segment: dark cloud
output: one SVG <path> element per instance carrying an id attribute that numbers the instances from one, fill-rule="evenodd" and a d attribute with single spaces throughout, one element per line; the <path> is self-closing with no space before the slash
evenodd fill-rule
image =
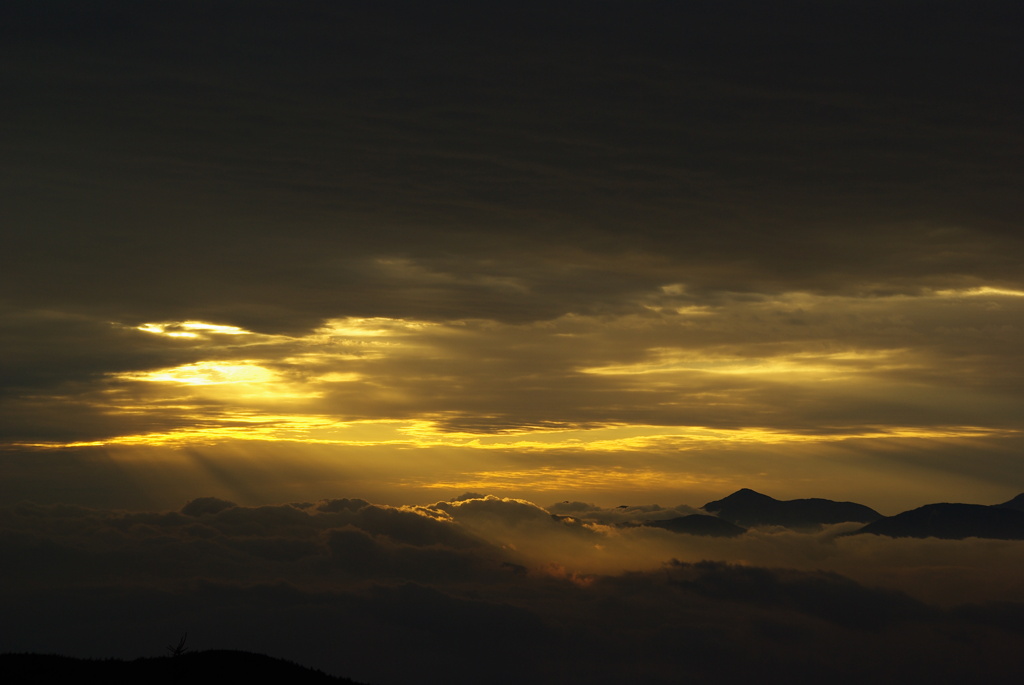
<path id="1" fill-rule="evenodd" d="M 565 501 L 548 506 L 547 510 L 556 515 L 569 516 L 605 524 L 611 525 L 644 521 L 664 521 L 683 516 L 706 513 L 687 505 L 680 505 L 673 507 L 663 507 L 659 505 L 620 505 L 614 508 L 607 508 L 588 503 Z"/>
<path id="2" fill-rule="evenodd" d="M 634 8 L 601 7 L 415 11 L 328 7 L 300 10 L 273 4 L 209 11 L 194 7 L 139 8 L 117 3 L 85 12 L 22 9 L 8 42 L 11 113 L 19 134 L 8 147 L 12 186 L 8 225 L 19 225 L 4 274 L 12 298 L 123 320 L 211 318 L 262 330 L 300 330 L 330 316 L 481 317 L 517 321 L 552 318 L 568 311 L 602 312 L 676 272 L 699 290 L 823 290 L 947 283 L 971 276 L 1017 283 L 1020 246 L 1009 227 L 1017 207 L 1012 150 L 1015 101 L 1010 94 L 1014 12 L 998 6 L 963 13 L 944 7 L 916 13 L 909 5 L 768 11 L 751 2 L 730 7 Z M 449 279 L 393 281 L 366 262 L 372 256 L 405 258 Z M 482 275 L 516 280 L 528 290 L 478 287 Z M 608 268 L 628 254 L 641 269 Z"/>
<path id="3" fill-rule="evenodd" d="M 233 502 L 231 502 L 213 497 L 200 497 L 189 502 L 181 509 L 181 513 L 190 516 L 201 516 L 205 514 L 216 514 L 226 509 L 236 506 Z"/>
<path id="4" fill-rule="evenodd" d="M 1019 666 L 1021 635 L 1014 621 L 1021 607 L 1006 601 L 939 607 L 898 591 L 862 584 L 834 572 L 719 562 L 652 561 L 647 569 L 624 573 L 582 573 L 512 549 L 496 535 L 481 536 L 479 516 L 528 536 L 546 535 L 562 524 L 527 502 L 475 497 L 421 508 L 395 509 L 353 500 L 270 507 L 231 507 L 193 517 L 174 512 L 121 512 L 78 507 L 25 505 L 0 511 L 0 542 L 3 546 L 5 648 L 94 656 L 132 657 L 160 652 L 164 643 L 187 629 L 193 648 L 236 648 L 263 651 L 369 682 L 471 682 L 488 666 L 494 682 L 563 682 L 566 678 L 606 683 L 632 675 L 654 683 L 677 682 L 681 674 L 736 682 L 741 676 L 787 674 L 795 683 L 823 677 L 852 683 L 869 676 L 891 683 L 910 674 L 1004 677 Z M 1007 549 L 969 550 L 959 541 L 909 541 L 902 551 L 908 565 L 948 564 L 925 551 L 928 544 L 958 545 L 973 555 L 1005 554 Z M 799 548 L 827 550 L 828 536 L 791 533 L 772 544 L 783 556 L 801 564 Z M 594 528 L 587 537 L 613 546 L 615 534 L 637 535 L 636 541 L 691 538 L 655 530 Z M 705 543 L 732 547 L 758 558 L 768 535 Z M 392 534 L 406 516 L 420 518 L 426 527 L 402 539 L 375 529 L 385 519 Z M 871 540 L 845 540 L 860 545 L 851 558 L 863 560 L 879 550 Z M 421 531 L 447 526 L 451 543 Z M 469 517 L 464 522 L 436 516 L 446 508 Z M 902 567 L 890 560 L 878 568 L 892 573 Z M 405 522 L 397 530 L 417 531 Z"/>
<path id="5" fill-rule="evenodd" d="M 45 11 L 16 3 L 17 19 L 5 23 L 12 136 L 6 147 L 4 293 L 3 435 L 20 444 L 103 441 L 119 436 L 244 427 L 253 406 L 213 387 L 145 381 L 145 373 L 199 363 L 257 363 L 279 382 L 308 383 L 333 372 L 349 379 L 301 388 L 309 401 L 287 400 L 291 415 L 393 420 L 428 416 L 442 431 L 484 434 L 628 424 L 823 431 L 881 425 L 1014 427 L 1020 414 L 1018 295 L 963 295 L 976 287 L 1020 290 L 1021 242 L 1012 228 L 1017 209 L 1012 59 L 1017 12 L 994 3 L 963 13 L 946 6 L 834 4 L 766 9 L 752 2 L 623 8 L 615 4 L 504 8 L 310 5 L 137 6 L 115 2 L 92 8 Z M 336 336 L 317 348 L 318 326 L 350 317 L 436 324 L 436 328 L 405 332 L 408 348 Z M 738 373 L 774 363 L 829 367 L 811 377 Z M 240 326 L 256 334 L 182 336 L 187 321 Z M 258 401 L 262 412 L 286 402 L 279 396 Z M 164 325 L 162 334 L 135 328 L 144 322 Z"/>
<path id="6" fill-rule="evenodd" d="M 716 562 L 702 562 L 694 565 L 675 562 L 669 566 L 672 582 L 701 595 L 724 600 L 783 606 L 851 628 L 876 629 L 902 621 L 925 618 L 929 615 L 925 605 L 897 592 L 868 589 L 836 574 L 781 572 L 760 568 L 733 566 Z"/>
<path id="7" fill-rule="evenodd" d="M 323 512 L 330 512 L 357 511 L 369 505 L 367 501 L 360 499 L 339 498 L 323 501 L 316 506 L 317 510 Z"/>
<path id="8" fill-rule="evenodd" d="M 448 521 L 424 515 L 416 511 L 371 506 L 360 509 L 355 520 L 361 528 L 377 535 L 383 535 L 397 542 L 419 546 L 438 544 L 456 548 L 477 546 L 478 542 L 461 531 L 453 530 Z"/>

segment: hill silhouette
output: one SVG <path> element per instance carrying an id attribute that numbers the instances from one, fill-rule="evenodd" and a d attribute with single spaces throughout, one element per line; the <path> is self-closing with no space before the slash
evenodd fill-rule
<path id="1" fill-rule="evenodd" d="M 880 519 L 882 515 L 866 506 L 850 502 L 840 502 L 817 498 L 782 501 L 744 487 L 725 498 L 705 504 L 702 509 L 716 515 L 720 518 L 740 526 L 754 526 L 773 525 L 794 528 L 812 528 L 827 524 L 847 522 L 861 522 L 866 523 Z"/>
<path id="2" fill-rule="evenodd" d="M 320 685 L 362 685 L 350 679 L 332 676 L 289 661 L 251 652 L 228 650 L 207 650 L 186 653 L 179 656 L 140 658 L 134 660 L 106 659 L 87 659 L 45 654 L 0 654 L 0 670 L 4 675 L 5 682 L 11 685 L 37 683 L 43 680 L 57 682 L 100 682 L 115 685 L 123 685 L 178 683 L 206 683 L 220 685 L 226 682 L 261 682 Z"/>
<path id="3" fill-rule="evenodd" d="M 1024 511 L 1000 505 L 993 506 L 953 503 L 938 503 L 927 505 L 870 523 L 853 534 L 867 533 L 895 537 L 962 539 L 969 537 L 1024 540 Z M 1010 502 L 1022 499 L 1018 497 Z"/>
<path id="4" fill-rule="evenodd" d="M 992 506 L 999 508 L 1010 509 L 1024 511 L 1024 493 L 1022 493 L 1008 501 L 1000 504 L 994 505 Z"/>

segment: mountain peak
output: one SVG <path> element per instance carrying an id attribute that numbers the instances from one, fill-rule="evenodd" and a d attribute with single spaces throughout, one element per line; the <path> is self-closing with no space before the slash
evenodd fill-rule
<path id="1" fill-rule="evenodd" d="M 769 496 L 757 492 L 749 488 L 741 488 L 725 499 L 734 498 L 738 496 L 749 497 L 754 496 L 758 498 L 771 499 L 775 500 Z"/>
<path id="2" fill-rule="evenodd" d="M 778 501 L 773 498 L 748 488 L 742 488 L 722 499 L 707 503 L 702 507 L 705 511 L 714 512 L 720 511 L 729 506 L 734 506 L 738 505 L 743 506 L 761 504 Z"/>
<path id="3" fill-rule="evenodd" d="M 725 498 L 705 504 L 702 509 L 740 526 L 775 525 L 800 528 L 811 528 L 827 524 L 854 521 L 866 523 L 881 518 L 880 514 L 865 506 L 849 502 L 838 502 L 822 499 L 806 499 L 781 501 L 747 488 L 742 488 Z"/>

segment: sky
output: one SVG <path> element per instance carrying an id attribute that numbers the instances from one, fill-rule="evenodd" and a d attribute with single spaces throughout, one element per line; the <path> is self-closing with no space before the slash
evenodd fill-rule
<path id="1" fill-rule="evenodd" d="M 595 502 L 703 503 L 745 486 L 786 497 L 819 496 L 860 501 L 890 513 L 936 500 L 1003 501 L 1021 490 L 1022 311 L 1019 66 L 1013 9 L 1004 4 L 878 3 L 556 3 L 552 6 L 406 3 L 108 3 L 39 7 L 15 2 L 6 10 L 3 79 L 12 104 L 5 111 L 2 295 L 4 500 L 170 508 L 201 494 L 256 504 L 350 492 L 394 503 L 422 502 L 468 489 L 553 501 L 584 492 Z"/>
<path id="2" fill-rule="evenodd" d="M 1020 8 L 1005 2 L 438 2 L 4 2 L 0 26 L 3 137 L 0 141 L 0 499 L 11 538 L 47 558 L 102 538 L 95 575 L 136 545 L 197 548 L 203 529 L 218 555 L 243 553 L 222 524 L 182 525 L 184 504 L 205 497 L 236 503 L 235 513 L 289 510 L 305 516 L 260 559 L 320 559 L 287 593 L 303 607 L 340 551 L 354 544 L 377 561 L 346 572 L 361 583 L 378 574 L 433 586 L 438 603 L 456 596 L 407 571 L 424 550 L 455 555 L 475 587 L 506 588 L 508 568 L 556 568 L 509 620 L 534 620 L 556 582 L 581 587 L 573 573 L 600 573 L 601 593 L 634 581 L 641 597 L 666 577 L 658 564 L 727 560 L 814 574 L 812 559 L 833 558 L 824 569 L 936 603 L 944 587 L 965 601 L 1022 600 L 1019 591 L 1000 581 L 975 598 L 972 547 L 942 547 L 910 573 L 915 549 L 808 552 L 778 531 L 763 550 L 687 547 L 664 531 L 650 532 L 606 558 L 553 559 L 560 545 L 510 556 L 503 534 L 475 529 L 434 503 L 500 500 L 554 514 L 554 502 L 580 502 L 599 512 L 623 505 L 687 512 L 745 486 L 780 499 L 819 497 L 860 502 L 889 515 L 931 502 L 999 503 L 1024 491 L 1024 237 L 1022 217 Z M 329 520 L 314 503 L 343 497 L 447 526 L 479 543 L 396 538 L 352 519 Z M 230 592 L 234 556 L 187 600 Z M 983 553 L 998 577 L 1020 550 L 1006 542 Z M 668 567 L 725 583 L 726 568 Z M 250 582 L 274 582 L 288 573 L 259 567 Z M 172 592 L 145 568 L 145 592 Z M 53 528 L 23 528 L 38 509 Z M 401 599 L 374 595 L 363 608 Z"/>

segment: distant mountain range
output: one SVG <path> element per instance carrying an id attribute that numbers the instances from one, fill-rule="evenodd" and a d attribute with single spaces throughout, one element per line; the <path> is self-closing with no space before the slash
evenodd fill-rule
<path id="1" fill-rule="evenodd" d="M 859 522 L 868 523 L 883 518 L 881 514 L 866 506 L 850 502 L 838 502 L 818 498 L 781 501 L 746 488 L 743 488 L 723 499 L 707 503 L 702 509 L 736 525 L 745 526 L 763 526 L 770 525 L 801 529 L 818 527 L 822 525 L 846 522 Z"/>
<path id="2" fill-rule="evenodd" d="M 875 521 L 858 530 L 856 534 L 866 533 L 896 537 L 959 539 L 971 537 L 1001 539 L 1024 540 L 1024 510 L 1006 506 L 1014 502 L 1021 502 L 1021 495 L 1007 503 L 989 506 L 976 504 L 944 503 L 931 504 Z"/>
<path id="3" fill-rule="evenodd" d="M 217 685 L 233 682 L 293 683 L 297 685 L 361 685 L 349 679 L 331 676 L 320 671 L 307 668 L 289 661 L 251 652 L 228 650 L 209 650 L 186 653 L 176 657 L 163 657 L 141 658 L 129 661 L 114 659 L 87 659 L 41 654 L 0 654 L 0 673 L 4 674 L 5 683 L 17 685 L 40 682 L 40 674 L 45 674 L 47 680 L 58 683 L 77 682 L 100 682 L 115 685 L 125 685 L 173 683 L 195 683 Z"/>
<path id="4" fill-rule="evenodd" d="M 763 526 L 778 526 L 796 529 L 815 529 L 823 525 L 847 522 L 866 523 L 864 527 L 847 534 L 870 534 L 898 537 L 961 539 L 970 537 L 1024 540 L 1024 493 L 1004 503 L 993 505 L 946 503 L 929 504 L 888 518 L 864 505 L 816 498 L 781 501 L 744 487 L 725 498 L 705 504 L 702 509 L 715 516 L 695 515 L 660 521 L 650 521 L 643 524 L 682 533 L 717 536 L 735 536 L 744 533 L 746 527 Z M 717 518 L 720 523 L 711 523 Z"/>
<path id="5" fill-rule="evenodd" d="M 1022 493 L 1002 504 L 992 505 L 998 508 L 1009 509 L 1024 511 L 1024 493 Z"/>

